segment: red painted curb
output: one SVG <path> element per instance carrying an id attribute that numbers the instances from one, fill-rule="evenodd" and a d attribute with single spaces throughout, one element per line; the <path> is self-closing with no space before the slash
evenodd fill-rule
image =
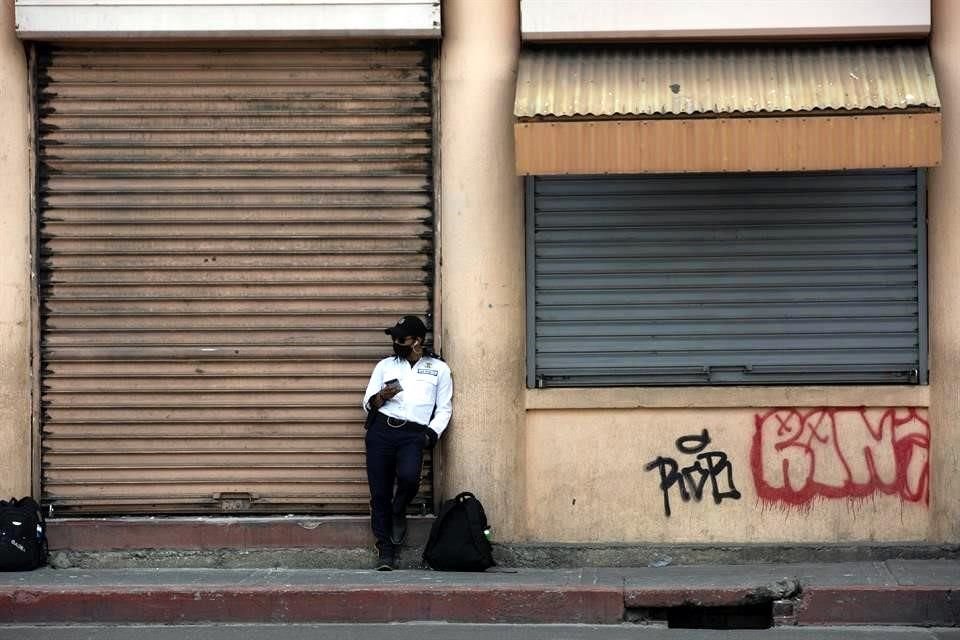
<path id="1" fill-rule="evenodd" d="M 802 625 L 891 624 L 919 626 L 960 626 L 960 592 L 948 587 L 908 586 L 878 587 L 864 586 L 842 587 L 808 587 L 804 589 L 801 600 L 795 610 L 796 623 Z"/>
<path id="2" fill-rule="evenodd" d="M 47 590 L 23 589 L 0 592 L 0 622 L 131 622 L 154 623 L 215 622 L 395 622 L 421 620 L 482 623 L 562 623 L 613 624 L 622 622 L 624 616 L 623 595 L 620 589 L 596 587 L 548 587 L 541 585 L 525 587 L 449 588 L 426 589 L 408 585 L 391 588 L 373 587 L 304 587 L 272 586 L 268 588 L 216 587 L 189 588 L 181 585 L 174 588 L 144 588 L 68 590 L 57 588 Z"/>
<path id="3" fill-rule="evenodd" d="M 363 622 L 376 623 L 424 620 L 478 623 L 542 623 L 621 624 L 628 608 L 667 608 L 681 606 L 732 606 L 758 601 L 763 595 L 754 588 L 633 588 L 611 585 L 490 584 L 473 586 L 423 585 L 406 583 L 362 585 L 294 585 L 269 583 L 244 586 L 222 584 L 139 586 L 8 586 L 0 589 L 0 623 L 62 622 L 67 623 L 99 623 L 278 622 Z M 837 625 L 880 624 L 919 626 L 960 626 L 960 592 L 949 587 L 881 586 L 852 586 L 824 587 L 806 586 L 786 622 L 801 625 Z"/>

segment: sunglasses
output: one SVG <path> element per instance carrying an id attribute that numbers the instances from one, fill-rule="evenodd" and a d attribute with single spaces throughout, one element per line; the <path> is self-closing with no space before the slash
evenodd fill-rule
<path id="1" fill-rule="evenodd" d="M 408 340 L 412 340 L 416 338 L 413 336 L 407 336 L 402 338 L 398 337 L 392 337 L 392 339 L 393 343 L 400 344 L 405 344 Z"/>

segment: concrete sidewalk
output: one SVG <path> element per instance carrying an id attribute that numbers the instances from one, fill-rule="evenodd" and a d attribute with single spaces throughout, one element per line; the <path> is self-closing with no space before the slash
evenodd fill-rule
<path id="1" fill-rule="evenodd" d="M 724 611 L 710 608 L 766 606 L 776 625 L 881 624 L 948 627 L 960 625 L 960 560 L 892 560 L 883 562 L 566 569 L 555 570 L 501 569 L 483 573 L 445 573 L 421 570 L 404 570 L 387 573 L 357 570 L 301 569 L 120 569 L 114 570 L 44 569 L 33 572 L 0 574 L 0 622 L 45 623 L 305 623 L 439 621 L 462 623 L 617 624 L 628 622 L 666 624 L 667 612 L 681 610 Z"/>

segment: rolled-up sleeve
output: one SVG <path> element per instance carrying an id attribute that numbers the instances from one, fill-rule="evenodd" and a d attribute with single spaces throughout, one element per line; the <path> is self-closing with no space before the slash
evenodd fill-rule
<path id="1" fill-rule="evenodd" d="M 452 404 L 453 386 L 452 377 L 449 369 L 444 368 L 439 374 L 437 386 L 436 405 L 433 417 L 428 426 L 440 436 L 448 426 L 452 413 Z"/>
<path id="2" fill-rule="evenodd" d="M 369 412 L 370 408 L 369 402 L 372 396 L 376 394 L 383 386 L 383 371 L 382 362 L 376 365 L 370 377 L 364 397 L 361 406 L 365 412 Z"/>

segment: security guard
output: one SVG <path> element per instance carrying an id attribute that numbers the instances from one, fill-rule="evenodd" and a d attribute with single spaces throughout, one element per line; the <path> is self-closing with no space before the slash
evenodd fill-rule
<path id="1" fill-rule="evenodd" d="M 406 316 L 384 332 L 392 337 L 394 356 L 383 359 L 374 367 L 363 401 L 363 407 L 368 413 L 365 441 L 367 474 L 371 497 L 371 524 L 378 551 L 377 570 L 388 571 L 396 568 L 399 548 L 406 536 L 406 509 L 418 492 L 423 449 L 433 447 L 448 424 L 452 413 L 452 382 L 450 369 L 440 358 L 424 349 L 426 326 L 417 316 Z"/>

